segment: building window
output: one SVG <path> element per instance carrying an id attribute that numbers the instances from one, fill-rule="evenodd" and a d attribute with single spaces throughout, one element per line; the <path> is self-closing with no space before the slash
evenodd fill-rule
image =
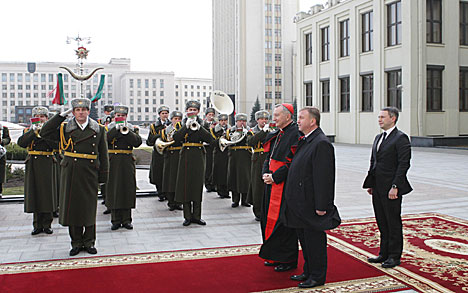
<path id="1" fill-rule="evenodd" d="M 401 98 L 402 91 L 401 90 L 401 70 L 397 70 L 393 71 L 388 71 L 387 74 L 387 106 L 391 106 L 395 107 L 400 110 L 402 109 L 401 107 L 402 103 Z"/>
<path id="2" fill-rule="evenodd" d="M 272 67 L 270 66 L 266 66 L 265 69 L 265 74 L 272 74 Z"/>
<path id="3" fill-rule="evenodd" d="M 460 70 L 460 79 L 459 83 L 460 83 L 459 104 L 459 111 L 468 111 L 468 68 L 463 68 L 461 69 Z"/>
<path id="4" fill-rule="evenodd" d="M 129 81 L 129 87 L 132 88 L 134 87 L 134 81 L 135 80 L 131 79 Z"/>
<path id="5" fill-rule="evenodd" d="M 348 19 L 341 22 L 340 23 L 340 57 L 344 57 L 349 56 L 349 42 L 350 38 L 349 29 L 349 19 Z"/>
<path id="6" fill-rule="evenodd" d="M 149 80 L 147 79 L 145 79 L 145 88 L 148 88 L 149 86 Z"/>
<path id="7" fill-rule="evenodd" d="M 306 106 L 312 106 L 313 104 L 313 94 L 312 89 L 313 91 L 312 82 L 306 82 L 305 84 L 305 88 L 306 96 L 305 94 L 306 100 Z"/>
<path id="8" fill-rule="evenodd" d="M 322 82 L 321 80 L 322 98 L 322 112 L 330 112 L 330 81 L 328 80 L 323 80 Z"/>
<path id="9" fill-rule="evenodd" d="M 141 88 L 141 79 L 137 79 L 137 87 L 140 88 Z"/>
<path id="10" fill-rule="evenodd" d="M 402 23 L 401 18 L 401 0 L 387 5 L 387 45 L 390 46 L 401 44 L 402 34 L 401 27 Z"/>
<path id="11" fill-rule="evenodd" d="M 362 78 L 362 96 L 361 111 L 364 112 L 373 112 L 373 74 L 369 74 L 367 75 L 363 75 Z"/>
<path id="12" fill-rule="evenodd" d="M 322 41 L 321 47 L 322 51 L 320 52 L 322 53 L 321 60 L 324 61 L 328 61 L 329 59 L 329 47 L 330 43 L 329 38 L 329 28 L 328 26 L 321 29 L 321 43 Z"/>
<path id="13" fill-rule="evenodd" d="M 362 15 L 362 52 L 366 52 L 373 51 L 373 11 L 370 11 L 363 14 Z"/>
<path id="14" fill-rule="evenodd" d="M 282 60 L 281 55 L 282 54 L 275 54 L 275 61 L 281 61 Z"/>
<path id="15" fill-rule="evenodd" d="M 427 0 L 426 5 L 427 30 L 426 33 L 427 43 L 442 43 L 442 0 Z"/>
<path id="16" fill-rule="evenodd" d="M 164 79 L 161 79 L 160 82 L 160 87 L 161 89 L 164 88 Z"/>
<path id="17" fill-rule="evenodd" d="M 306 56 L 305 61 L 306 61 L 305 65 L 309 65 L 312 64 L 312 35 L 313 34 L 309 33 L 305 35 L 305 50 Z"/>
<path id="18" fill-rule="evenodd" d="M 437 67 L 438 68 L 431 67 L 427 67 L 427 102 L 426 106 L 427 112 L 435 112 L 442 111 L 442 74 L 443 68 Z"/>
<path id="19" fill-rule="evenodd" d="M 350 78 L 348 77 L 344 77 L 339 79 L 340 85 L 340 112 L 350 112 Z"/>
<path id="20" fill-rule="evenodd" d="M 460 44 L 463 45 L 468 45 L 468 2 L 464 2 L 460 1 Z"/>
<path id="21" fill-rule="evenodd" d="M 272 61 L 272 54 L 265 54 L 265 61 L 267 62 Z"/>

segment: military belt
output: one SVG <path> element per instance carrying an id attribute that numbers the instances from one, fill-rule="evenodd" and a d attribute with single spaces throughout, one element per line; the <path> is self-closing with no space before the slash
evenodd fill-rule
<path id="1" fill-rule="evenodd" d="M 178 147 L 169 147 L 166 149 L 170 151 L 175 150 L 180 150 L 183 148 L 180 146 Z"/>
<path id="2" fill-rule="evenodd" d="M 132 154 L 132 150 L 123 150 L 115 149 L 112 149 L 108 150 L 108 153 L 111 154 Z"/>
<path id="3" fill-rule="evenodd" d="M 263 152 L 264 152 L 264 149 L 262 148 L 257 148 L 259 149 L 254 149 L 254 153 Z"/>
<path id="4" fill-rule="evenodd" d="M 70 152 L 66 152 L 65 150 L 64 154 L 65 156 L 77 158 L 90 159 L 97 159 L 97 155 L 89 154 L 76 153 Z"/>
<path id="5" fill-rule="evenodd" d="M 53 155 L 53 152 L 51 151 L 28 151 L 28 154 L 31 155 Z"/>
<path id="6" fill-rule="evenodd" d="M 250 146 L 231 146 L 233 147 L 229 147 L 234 150 L 242 149 L 251 151 L 252 147 Z"/>
<path id="7" fill-rule="evenodd" d="M 59 149 L 53 149 L 54 154 L 55 153 L 59 153 L 60 152 Z"/>
<path id="8" fill-rule="evenodd" d="M 201 147 L 204 145 L 201 143 L 185 143 L 184 142 L 183 147 Z"/>

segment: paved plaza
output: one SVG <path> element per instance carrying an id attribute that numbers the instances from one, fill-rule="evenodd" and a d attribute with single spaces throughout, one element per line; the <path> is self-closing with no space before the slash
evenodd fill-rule
<path id="1" fill-rule="evenodd" d="M 97 237 L 96 247 L 99 255 L 109 255 L 243 245 L 262 243 L 259 224 L 255 221 L 251 208 L 242 207 L 232 208 L 230 199 L 219 199 L 215 193 L 204 193 L 202 218 L 206 220 L 208 226 L 191 225 L 187 227 L 182 226 L 183 219 L 181 211 L 169 211 L 165 202 L 160 202 L 153 196 L 141 197 L 137 198 L 137 207 L 133 212 L 134 230 L 119 229 L 111 232 L 110 215 L 103 215 L 104 205 L 98 204 Z M 430 212 L 436 212 L 452 216 L 468 219 L 468 150 L 424 148 L 413 148 L 412 165 L 409 172 L 409 179 L 414 188 L 413 192 L 403 198 L 403 214 Z M 2 203 L 0 207 L 0 263 L 69 258 L 70 242 L 67 227 L 61 227 L 55 218 L 52 227 L 55 232 L 51 235 L 40 234 L 32 237 L 32 214 L 24 214 L 22 203 Z M 343 219 L 349 219 L 374 216 L 370 198 L 361 186 L 368 169 L 371 145 L 355 145 L 335 144 L 337 173 L 336 188 L 336 203 Z M 138 185 L 140 189 L 154 188 L 147 183 L 148 170 L 138 170 Z M 76 257 L 89 257 L 89 254 L 82 252 Z"/>

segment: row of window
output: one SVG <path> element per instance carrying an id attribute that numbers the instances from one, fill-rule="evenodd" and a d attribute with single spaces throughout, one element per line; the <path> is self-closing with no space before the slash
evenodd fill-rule
<path id="1" fill-rule="evenodd" d="M 184 93 L 184 97 L 188 97 L 188 93 L 186 90 Z M 193 93 L 192 91 L 190 94 L 191 97 L 195 97 L 195 95 L 194 91 Z M 175 93 L 176 98 L 177 97 L 179 96 L 179 92 L 177 90 Z M 201 97 L 201 93 L 199 92 L 196 93 L 197 94 L 196 96 L 199 97 Z M 204 98 L 205 97 L 207 96 L 207 93 L 205 92 L 202 93 Z"/>
<path id="2" fill-rule="evenodd" d="M 33 76 L 32 80 L 35 82 L 39 82 L 39 74 L 37 73 L 32 74 L 28 73 L 25 73 L 23 79 L 23 73 L 9 73 L 10 81 L 11 82 L 15 82 L 15 80 L 18 82 L 29 82 L 31 81 L 31 75 Z M 47 81 L 52 83 L 55 82 L 54 79 L 55 74 L 40 74 L 40 80 L 41 82 L 45 82 Z M 2 73 L 2 82 L 8 82 L 8 77 L 7 79 L 8 74 L 6 73 Z M 107 78 L 107 83 L 112 83 L 112 75 L 108 73 Z M 69 77 L 69 75 L 67 74 L 63 74 L 63 80 L 68 83 Z M 99 74 L 97 74 L 93 76 L 94 82 L 98 83 L 98 80 Z M 75 80 L 73 79 L 70 78 L 70 80 Z M 48 80 L 47 78 L 48 75 Z"/>
<path id="3" fill-rule="evenodd" d="M 138 88 L 142 88 L 142 79 L 136 79 L 137 87 Z M 130 88 L 134 88 L 134 79 L 129 79 L 129 86 Z M 149 88 L 149 83 L 150 85 L 149 79 L 144 79 L 144 82 L 145 88 Z M 152 88 L 156 88 L 157 80 L 158 79 L 152 79 Z M 160 88 L 164 88 L 164 79 L 160 79 Z"/>
<path id="4" fill-rule="evenodd" d="M 134 95 L 134 91 L 132 90 L 129 91 L 129 96 L 133 97 Z M 150 92 L 149 91 L 145 91 L 144 94 L 144 96 L 148 97 Z M 137 91 L 137 96 L 142 96 L 142 92 L 141 91 Z M 156 96 L 157 91 L 152 91 L 152 96 Z M 164 96 L 164 91 L 160 91 L 160 96 Z"/>
<path id="5" fill-rule="evenodd" d="M 427 66 L 427 73 L 426 98 L 426 112 L 438 112 L 443 111 L 443 98 L 442 81 L 444 66 Z M 386 105 L 396 107 L 402 109 L 401 71 L 401 70 L 386 71 L 387 85 L 387 98 Z M 374 112 L 373 95 L 373 74 L 361 75 L 361 112 Z M 339 112 L 350 112 L 350 78 L 347 76 L 338 79 L 339 87 Z M 460 68 L 459 105 L 459 111 L 468 111 L 468 68 Z M 330 112 L 330 79 L 325 79 L 320 81 L 321 87 L 321 98 L 322 112 Z M 313 104 L 312 87 L 312 83 L 305 83 L 306 101 L 306 105 L 310 106 Z"/>
<path id="6" fill-rule="evenodd" d="M 200 90 L 201 86 L 199 85 L 196 86 L 197 90 Z M 188 85 L 184 85 L 184 88 L 187 89 L 188 89 Z M 203 86 L 203 90 L 206 90 L 207 86 Z M 213 89 L 212 88 L 212 86 L 208 86 L 209 90 Z M 177 89 L 180 87 L 176 84 L 175 87 Z M 194 89 L 194 85 L 191 85 L 191 89 Z"/>

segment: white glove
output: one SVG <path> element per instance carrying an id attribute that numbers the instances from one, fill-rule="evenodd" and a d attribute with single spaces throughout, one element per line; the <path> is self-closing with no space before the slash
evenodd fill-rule
<path id="1" fill-rule="evenodd" d="M 243 128 L 243 130 L 242 130 L 244 134 L 247 134 L 248 131 L 247 128 Z"/>
<path id="2" fill-rule="evenodd" d="M 65 111 L 60 113 L 60 116 L 65 117 L 67 117 L 73 110 L 73 108 L 69 108 L 69 109 Z"/>
<path id="3" fill-rule="evenodd" d="M 193 122 L 194 124 L 195 119 L 193 118 L 187 118 L 186 122 L 186 126 L 187 124 L 188 126 L 192 124 Z"/>
<path id="4" fill-rule="evenodd" d="M 270 128 L 268 123 L 266 123 L 264 127 L 261 129 L 265 132 L 269 132 Z"/>

